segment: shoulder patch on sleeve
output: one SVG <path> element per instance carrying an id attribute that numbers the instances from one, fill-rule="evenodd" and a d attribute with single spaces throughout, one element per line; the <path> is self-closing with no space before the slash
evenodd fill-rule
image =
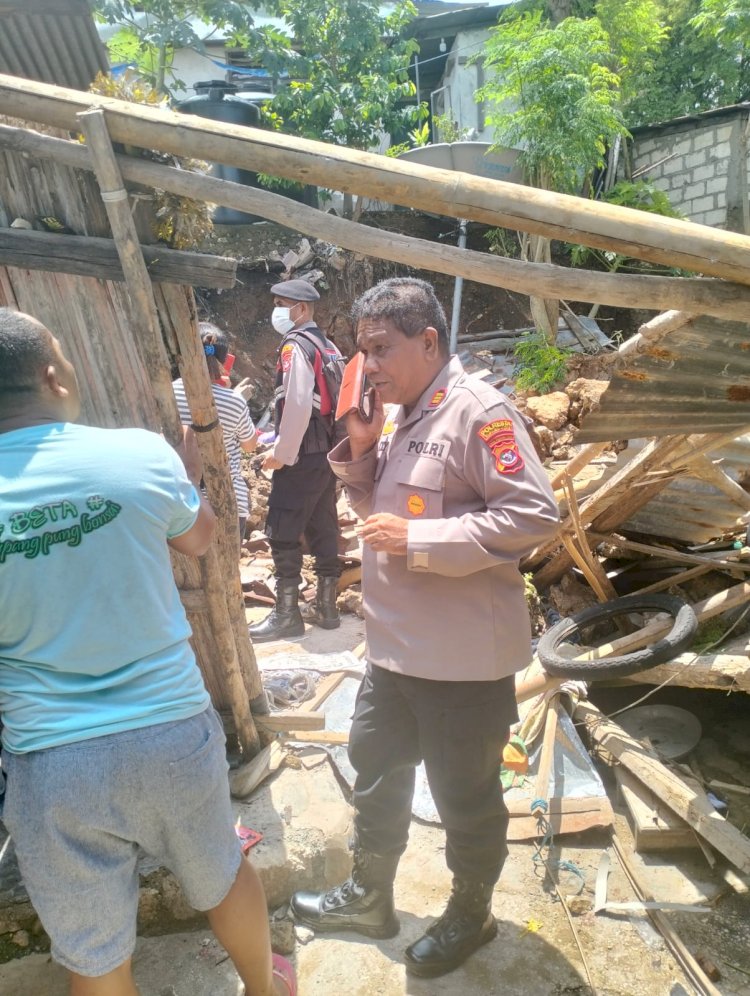
<path id="1" fill-rule="evenodd" d="M 291 367 L 294 350 L 294 343 L 287 343 L 282 348 L 280 354 L 280 361 L 281 369 L 286 373 Z"/>
<path id="2" fill-rule="evenodd" d="M 502 474 L 513 474 L 524 468 L 524 462 L 517 445 L 515 438 L 515 429 L 513 423 L 510 419 L 495 419 L 481 427 L 476 433 L 490 450 L 494 459 L 497 471 Z"/>

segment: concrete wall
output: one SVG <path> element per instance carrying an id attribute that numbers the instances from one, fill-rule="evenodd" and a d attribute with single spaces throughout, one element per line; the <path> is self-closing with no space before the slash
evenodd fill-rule
<path id="1" fill-rule="evenodd" d="M 672 205 L 692 221 L 729 230 L 750 233 L 750 220 L 748 216 L 748 187 L 750 163 L 745 132 L 748 120 L 748 108 L 732 108 L 723 113 L 709 113 L 686 120 L 634 132 L 632 146 L 633 171 L 669 195 Z"/>

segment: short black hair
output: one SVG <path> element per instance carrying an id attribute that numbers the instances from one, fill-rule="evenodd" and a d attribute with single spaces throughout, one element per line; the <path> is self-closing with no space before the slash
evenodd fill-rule
<path id="1" fill-rule="evenodd" d="M 444 311 L 435 294 L 433 286 L 424 280 L 408 277 L 385 279 L 368 290 L 354 303 L 352 313 L 355 329 L 363 319 L 388 319 L 407 337 L 415 336 L 428 326 L 435 328 L 438 334 L 438 343 L 440 350 L 447 353 L 449 346 L 447 321 Z"/>
<path id="2" fill-rule="evenodd" d="M 7 308 L 0 308 L 0 404 L 11 396 L 21 392 L 35 392 L 41 387 L 42 374 L 46 367 L 57 362 L 52 337 L 48 330 L 26 314 Z"/>

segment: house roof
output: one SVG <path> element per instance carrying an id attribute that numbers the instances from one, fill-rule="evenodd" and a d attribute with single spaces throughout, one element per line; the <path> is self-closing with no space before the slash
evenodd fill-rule
<path id="1" fill-rule="evenodd" d="M 444 75 L 446 64 L 457 36 L 460 32 L 495 25 L 504 7 L 509 5 L 515 0 L 502 0 L 496 4 L 444 5 L 450 9 L 441 12 L 416 18 L 404 30 L 405 36 L 414 38 L 419 42 L 420 50 L 418 57 L 420 81 L 420 90 L 430 90 L 435 88 Z M 444 42 L 444 51 L 440 48 Z"/>
<path id="2" fill-rule="evenodd" d="M 700 122 L 711 117 L 731 117 L 741 114 L 747 114 L 750 110 L 750 102 L 729 105 L 671 119 L 666 121 L 633 127 L 629 130 L 634 135 L 642 134 L 651 131 L 662 131 L 668 128 L 683 126 L 687 124 Z"/>
<path id="3" fill-rule="evenodd" d="M 98 36 L 88 3 L 84 0 L 0 0 L 0 72 L 25 78 L 85 90 L 99 71 L 107 72 L 109 64 L 106 51 Z"/>

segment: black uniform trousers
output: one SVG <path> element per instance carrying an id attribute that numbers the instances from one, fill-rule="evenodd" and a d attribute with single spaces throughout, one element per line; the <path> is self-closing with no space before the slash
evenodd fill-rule
<path id="1" fill-rule="evenodd" d="M 273 473 L 265 532 L 269 539 L 277 579 L 301 581 L 302 555 L 301 539 L 303 535 L 314 558 L 316 575 L 323 577 L 330 576 L 338 577 L 340 572 L 338 556 L 338 522 L 336 508 L 336 479 L 331 469 L 325 452 L 300 455 L 296 464 L 285 466 Z"/>
<path id="2" fill-rule="evenodd" d="M 435 681 L 403 675 L 369 664 L 357 700 L 349 742 L 349 757 L 356 774 L 353 797 L 357 846 L 381 856 L 402 854 L 407 844 L 416 767 L 423 760 L 431 792 L 446 835 L 446 863 L 457 878 L 495 884 L 507 855 L 508 812 L 504 802 L 500 780 L 501 755 L 511 725 L 517 718 L 514 677 L 507 677 L 497 681 Z"/>

